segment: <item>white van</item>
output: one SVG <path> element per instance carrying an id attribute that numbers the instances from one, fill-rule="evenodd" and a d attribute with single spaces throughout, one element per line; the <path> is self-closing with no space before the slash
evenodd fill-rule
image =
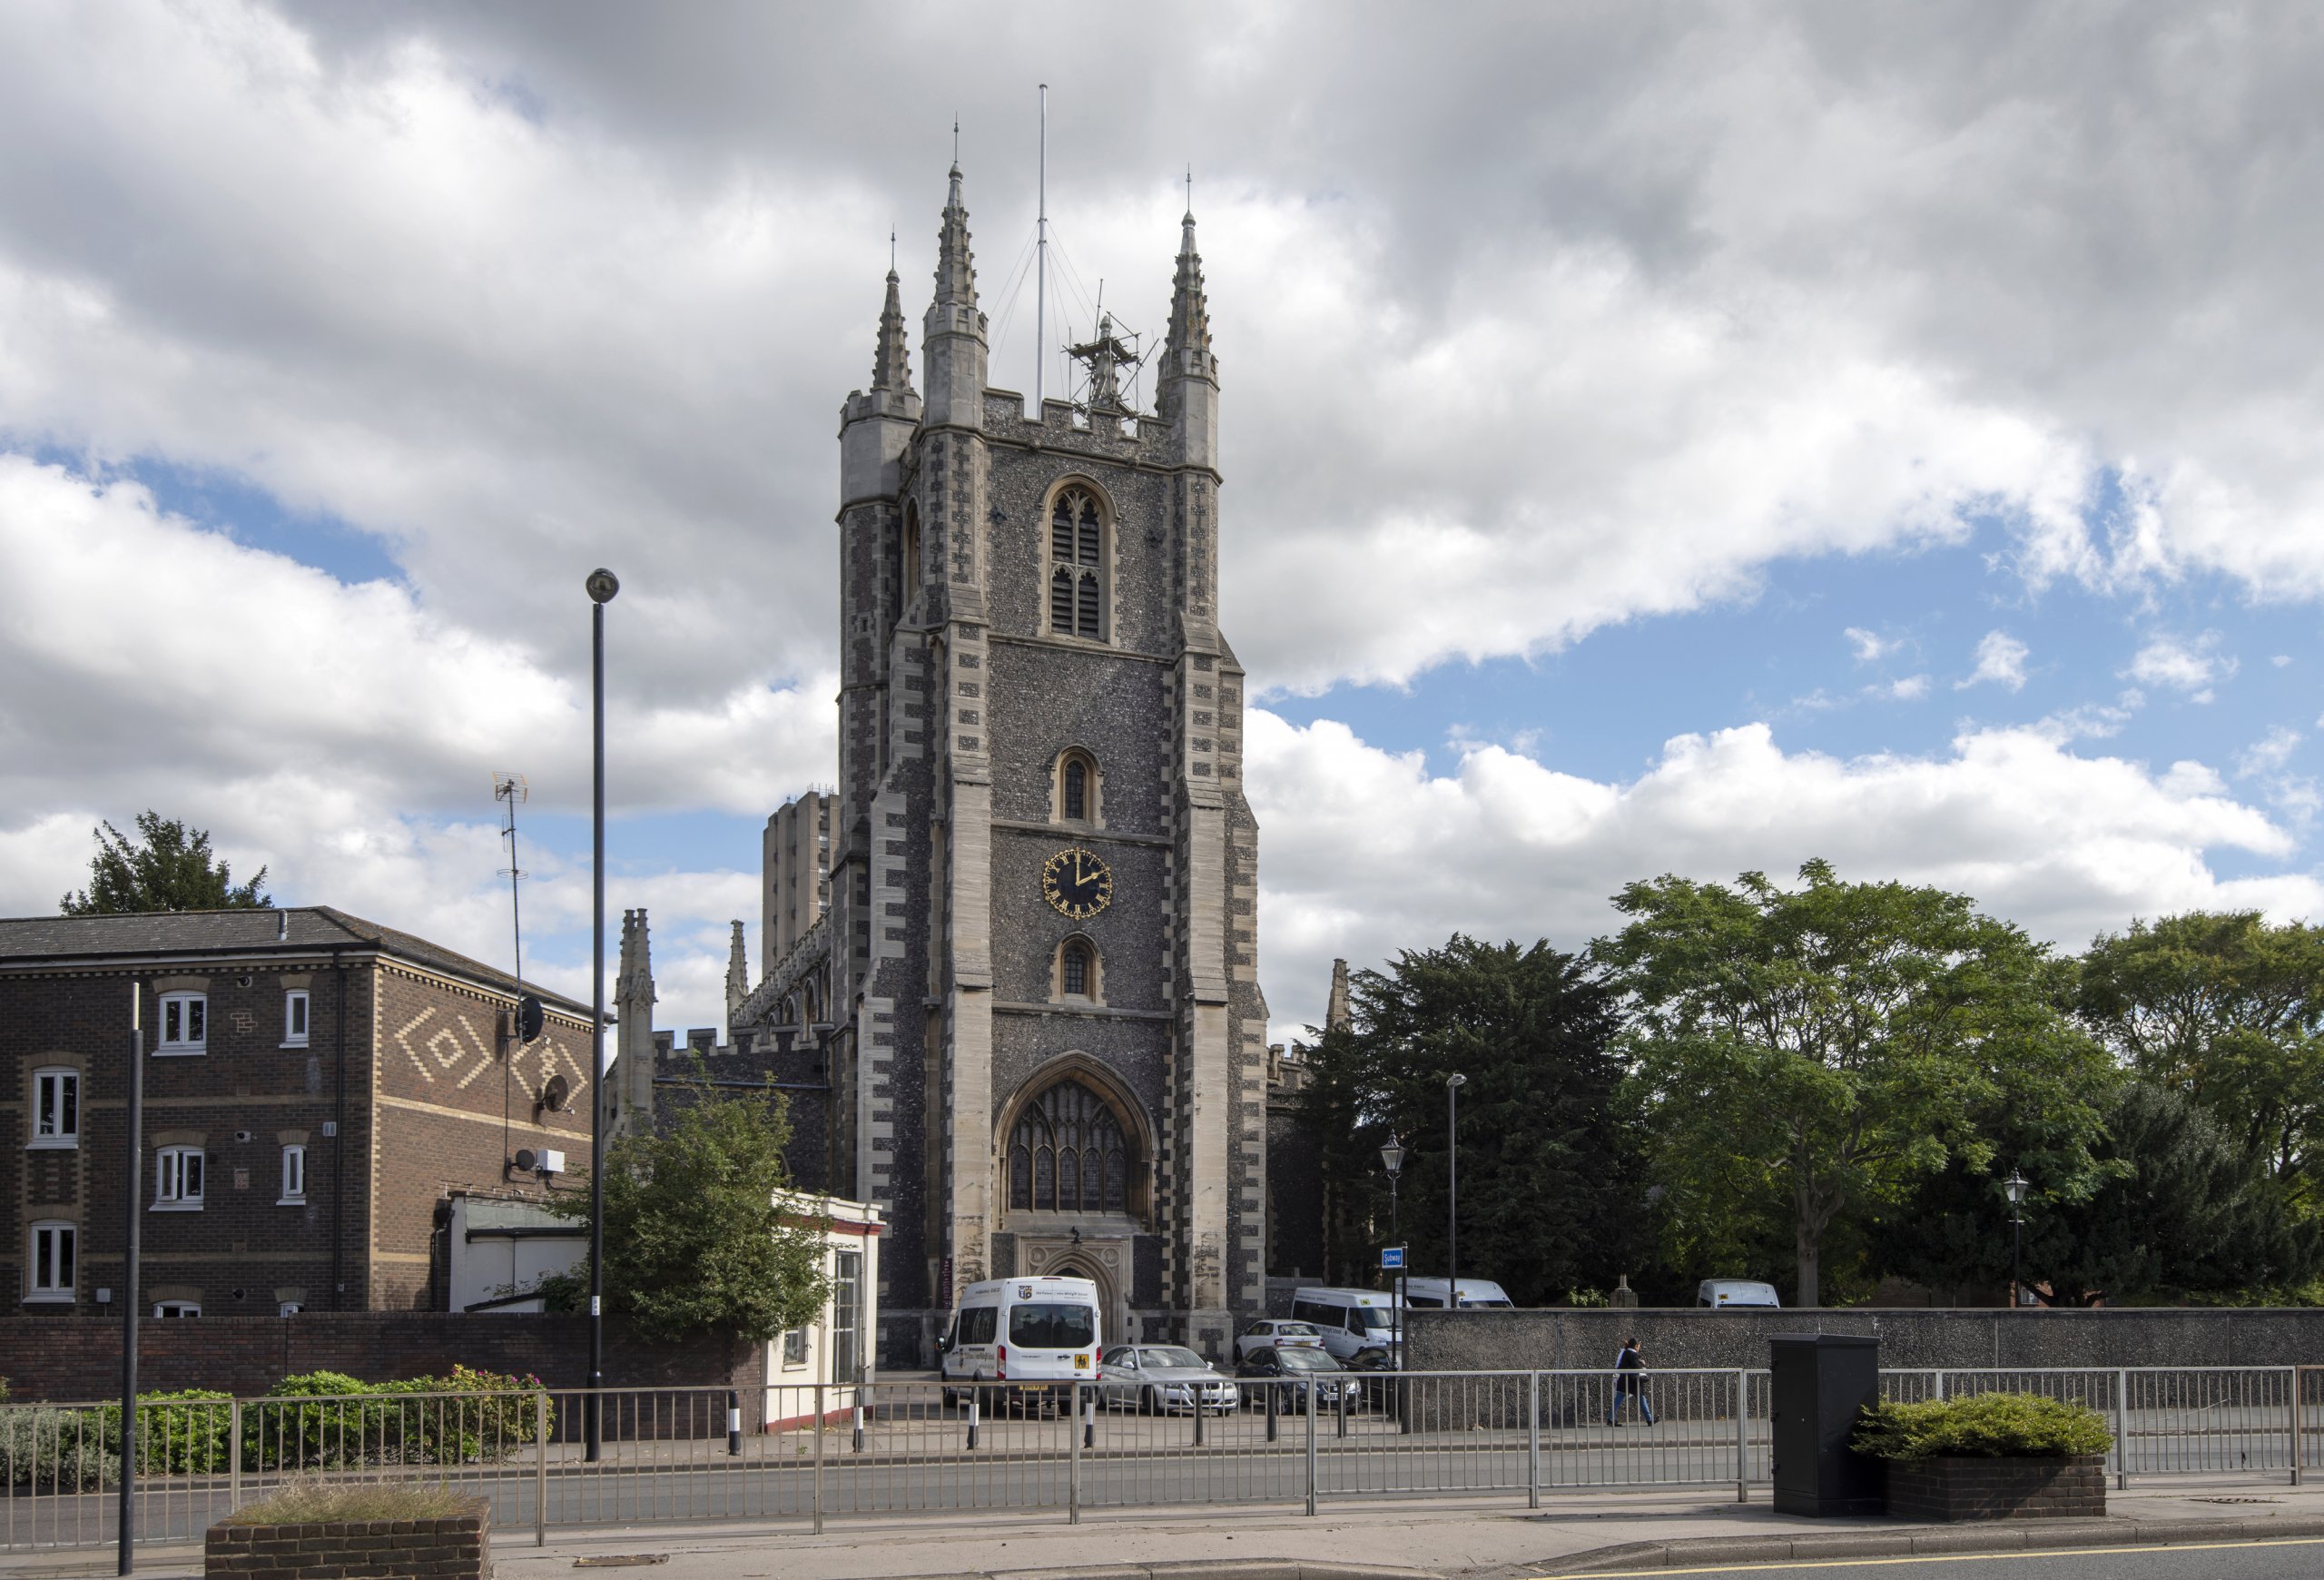
<path id="1" fill-rule="evenodd" d="M 941 1343 L 941 1376 L 947 1384 L 963 1381 L 1009 1382 L 1015 1397 L 1056 1391 L 1076 1380 L 1096 1381 L 1101 1334 L 1097 1286 L 1088 1279 L 1038 1276 L 979 1282 L 963 1290 Z M 947 1403 L 955 1397 L 948 1387 Z"/>
<path id="2" fill-rule="evenodd" d="M 1513 1303 L 1501 1286 L 1491 1280 L 1463 1278 L 1458 1280 L 1459 1306 L 1462 1308 L 1513 1308 Z M 1448 1281 L 1442 1278 L 1409 1278 L 1404 1280 L 1403 1299 L 1407 1308 L 1443 1308 L 1447 1303 Z"/>
<path id="3" fill-rule="evenodd" d="M 1393 1353 L 1394 1325 L 1393 1298 L 1386 1292 L 1354 1289 L 1312 1287 L 1295 1290 L 1291 1316 L 1318 1329 L 1324 1348 L 1337 1359 L 1347 1362 L 1364 1349 L 1377 1348 Z"/>
<path id="4" fill-rule="evenodd" d="M 1778 1308 L 1781 1305 L 1777 1291 L 1771 1284 L 1761 1281 L 1732 1279 L 1704 1279 L 1699 1285 L 1697 1307 Z"/>

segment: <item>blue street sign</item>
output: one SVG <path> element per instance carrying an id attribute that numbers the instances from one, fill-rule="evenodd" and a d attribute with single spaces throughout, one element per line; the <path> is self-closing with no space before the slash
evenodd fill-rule
<path id="1" fill-rule="evenodd" d="M 1401 1270 L 1403 1266 L 1404 1249 L 1400 1247 L 1388 1247 L 1382 1249 L 1380 1266 L 1384 1270 Z"/>

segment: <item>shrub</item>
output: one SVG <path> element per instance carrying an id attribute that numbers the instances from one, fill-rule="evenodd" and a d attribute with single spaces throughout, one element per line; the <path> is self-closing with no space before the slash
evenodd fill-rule
<path id="1" fill-rule="evenodd" d="M 364 1465 L 475 1463 L 504 1458 L 537 1440 L 538 1425 L 533 1396 L 541 1387 L 537 1378 L 480 1371 L 456 1365 L 448 1377 L 425 1377 L 374 1385 L 344 1374 L 319 1372 L 284 1378 L 261 1400 L 245 1407 L 246 1462 L 255 1467 L 320 1470 Z"/>
<path id="2" fill-rule="evenodd" d="M 175 1392 L 150 1391 L 138 1395 L 138 1469 L 140 1474 L 225 1474 L 229 1467 L 229 1445 L 231 1434 L 231 1394 L 194 1387 Z M 101 1409 L 106 1452 L 117 1457 L 122 1447 L 119 1405 L 109 1405 Z"/>
<path id="3" fill-rule="evenodd" d="M 119 1484 L 119 1458 L 106 1447 L 105 1421 L 102 1411 L 18 1407 L 0 1413 L 0 1488 L 19 1487 L 40 1493 L 86 1491 Z"/>
<path id="4" fill-rule="evenodd" d="M 438 1483 L 396 1482 L 336 1485 L 299 1477 L 273 1496 L 225 1516 L 218 1523 L 228 1526 L 258 1526 L 345 1522 L 428 1520 L 454 1517 L 472 1512 L 482 1500 Z"/>
<path id="5" fill-rule="evenodd" d="M 1999 1457 L 2043 1457 L 2106 1453 L 2112 1440 L 2100 1414 L 2085 1407 L 2026 1394 L 1995 1393 L 1921 1403 L 1882 1403 L 1867 1409 L 1859 1421 L 1851 1444 L 1860 1453 L 1885 1459 L 1907 1460 L 1945 1456 Z"/>

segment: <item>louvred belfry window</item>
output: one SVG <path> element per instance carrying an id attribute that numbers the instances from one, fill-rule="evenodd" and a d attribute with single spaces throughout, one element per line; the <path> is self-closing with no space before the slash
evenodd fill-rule
<path id="1" fill-rule="evenodd" d="M 1080 1081 L 1068 1079 L 1051 1087 L 1028 1106 L 1013 1130 L 1009 1153 L 1009 1204 L 1015 1210 L 1089 1213 L 1128 1211 L 1130 1151 L 1121 1125 L 1105 1101 Z"/>
<path id="2" fill-rule="evenodd" d="M 1052 504 L 1050 553 L 1053 568 L 1049 596 L 1049 627 L 1052 633 L 1101 641 L 1105 639 L 1106 579 L 1104 516 L 1096 496 L 1085 488 L 1067 488 L 1059 492 Z"/>

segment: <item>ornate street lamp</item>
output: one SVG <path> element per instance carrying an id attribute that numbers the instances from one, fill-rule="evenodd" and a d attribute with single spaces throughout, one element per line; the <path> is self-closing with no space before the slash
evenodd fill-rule
<path id="1" fill-rule="evenodd" d="M 2011 1303 L 2014 1309 L 2023 1303 L 2022 1268 L 2022 1206 L 2030 1190 L 2030 1183 L 2014 1166 L 2012 1175 L 2004 1184 L 2013 1209 L 2013 1277 L 2011 1289 Z"/>

